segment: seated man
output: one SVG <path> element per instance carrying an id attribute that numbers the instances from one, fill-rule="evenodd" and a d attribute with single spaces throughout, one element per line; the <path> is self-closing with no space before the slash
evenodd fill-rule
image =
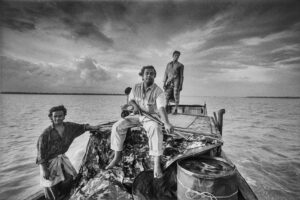
<path id="1" fill-rule="evenodd" d="M 123 149 L 123 145 L 126 135 L 128 128 L 134 127 L 142 125 L 146 131 L 149 139 L 149 154 L 154 157 L 154 177 L 159 179 L 162 175 L 162 172 L 160 164 L 160 157 L 163 153 L 163 149 L 162 145 L 163 141 L 162 127 L 158 123 L 140 115 L 141 113 L 141 109 L 151 114 L 155 114 L 158 112 L 164 124 L 166 132 L 172 132 L 173 126 L 169 122 L 168 117 L 165 110 L 165 96 L 163 91 L 154 82 L 156 75 L 156 69 L 152 66 L 144 66 L 139 74 L 142 78 L 143 82 L 135 85 L 132 89 L 129 96 L 129 105 L 133 106 L 134 110 L 134 115 L 130 115 L 126 117 L 121 119 L 113 125 L 112 129 L 111 138 L 111 148 L 115 153 L 114 157 L 110 164 L 105 169 L 109 169 L 116 165 L 121 159 L 121 153 Z"/>
<path id="2" fill-rule="evenodd" d="M 73 180 L 76 175 L 76 171 L 68 158 L 65 154 L 72 143 L 74 139 L 82 134 L 86 131 L 93 130 L 98 130 L 101 126 L 91 126 L 88 124 L 80 124 L 69 122 L 63 122 L 67 113 L 67 109 L 62 105 L 60 106 L 52 107 L 49 111 L 48 116 L 53 124 L 47 128 L 40 136 L 37 143 L 37 156 L 36 163 L 40 165 L 40 182 L 44 189 L 46 199 L 54 200 L 61 199 L 69 193 L 72 185 Z"/>

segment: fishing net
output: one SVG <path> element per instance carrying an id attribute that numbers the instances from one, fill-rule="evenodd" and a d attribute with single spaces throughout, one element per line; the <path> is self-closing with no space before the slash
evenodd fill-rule
<path id="1" fill-rule="evenodd" d="M 128 131 L 124 145 L 122 160 L 118 166 L 106 171 L 105 168 L 109 163 L 113 156 L 113 152 L 110 148 L 110 138 L 112 122 L 102 126 L 101 131 L 93 133 L 90 138 L 85 156 L 77 178 L 77 184 L 70 198 L 75 200 L 88 199 L 172 199 L 176 198 L 176 160 L 193 155 L 205 152 L 221 145 L 216 140 L 207 140 L 200 136 L 192 136 L 185 139 L 168 135 L 164 135 L 164 140 L 163 144 L 165 148 L 164 153 L 161 159 L 162 168 L 164 171 L 164 176 L 159 179 L 153 179 L 153 160 L 149 154 L 148 139 L 143 129 L 139 127 Z"/>

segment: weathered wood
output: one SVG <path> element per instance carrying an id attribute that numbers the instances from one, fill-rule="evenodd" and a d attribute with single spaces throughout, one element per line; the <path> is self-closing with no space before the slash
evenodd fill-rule
<path id="1" fill-rule="evenodd" d="M 24 199 L 25 200 L 45 200 L 45 198 L 43 190 L 41 190 L 31 195 Z"/>
<path id="2" fill-rule="evenodd" d="M 179 127 L 188 128 L 189 126 L 190 125 L 195 121 L 197 117 L 196 116 L 192 116 L 177 114 L 179 115 L 168 115 L 168 116 L 170 123 Z"/>
<path id="3" fill-rule="evenodd" d="M 239 172 L 237 169 L 237 180 L 239 191 L 244 199 L 249 200 L 258 200 L 257 196 L 255 194 L 250 187 L 246 181 Z M 227 157 L 225 153 L 222 151 L 221 157 L 222 157 L 228 162 L 232 164 L 233 164 L 231 160 Z"/>
<path id="4" fill-rule="evenodd" d="M 222 135 L 223 125 L 223 116 L 225 113 L 225 109 L 222 109 L 218 111 L 218 124 L 219 128 L 218 126 L 221 135 Z"/>
<path id="5" fill-rule="evenodd" d="M 217 116 L 215 112 L 213 112 L 214 119 L 213 117 L 214 121 L 214 122 L 218 130 L 220 130 L 219 127 L 219 122 Z"/>

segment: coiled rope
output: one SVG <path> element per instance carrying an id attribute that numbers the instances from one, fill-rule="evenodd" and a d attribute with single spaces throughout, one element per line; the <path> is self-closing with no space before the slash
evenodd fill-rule
<path id="1" fill-rule="evenodd" d="M 195 200 L 199 199 L 198 200 L 209 198 L 207 199 L 212 200 L 224 199 L 229 198 L 237 194 L 238 192 L 238 190 L 231 194 L 232 195 L 224 196 L 215 196 L 212 194 L 208 192 L 200 192 L 193 190 L 192 189 L 187 187 L 177 178 L 177 181 L 186 189 L 185 196 L 188 199 Z"/>

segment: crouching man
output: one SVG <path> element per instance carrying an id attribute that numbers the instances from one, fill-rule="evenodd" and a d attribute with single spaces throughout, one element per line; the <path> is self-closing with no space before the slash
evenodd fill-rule
<path id="1" fill-rule="evenodd" d="M 76 176 L 76 171 L 68 158 L 65 154 L 72 143 L 74 139 L 82 134 L 86 131 L 92 130 L 96 130 L 100 129 L 100 126 L 92 126 L 88 124 L 80 124 L 69 122 L 64 122 L 65 117 L 67 113 L 67 109 L 62 105 L 53 107 L 49 110 L 48 118 L 49 117 L 52 123 L 40 136 L 37 143 L 37 157 L 36 162 L 40 167 L 40 182 L 44 189 L 46 199 L 53 200 L 62 199 L 69 194 L 73 181 Z"/>

